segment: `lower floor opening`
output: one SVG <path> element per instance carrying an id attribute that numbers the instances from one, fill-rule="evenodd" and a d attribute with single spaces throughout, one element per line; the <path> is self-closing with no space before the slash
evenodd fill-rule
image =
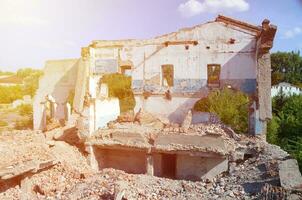
<path id="1" fill-rule="evenodd" d="M 176 178 L 176 166 L 177 162 L 176 160 L 177 158 L 175 154 L 163 154 L 161 160 L 161 164 L 162 177 L 174 179 Z"/>
<path id="2" fill-rule="evenodd" d="M 95 157 L 98 163 L 98 167 L 99 169 L 112 168 L 125 171 L 125 172 L 135 174 L 145 174 L 146 172 L 146 153 L 141 151 L 131 150 L 126 150 L 108 149 L 94 148 L 94 151 Z"/>

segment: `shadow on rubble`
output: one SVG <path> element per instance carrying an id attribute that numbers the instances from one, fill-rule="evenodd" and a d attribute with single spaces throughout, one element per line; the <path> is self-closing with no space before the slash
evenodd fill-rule
<path id="1" fill-rule="evenodd" d="M 113 195 L 109 193 L 106 194 L 103 194 L 99 196 L 99 199 L 114 200 L 115 199 L 114 195 Z"/>
<path id="2" fill-rule="evenodd" d="M 88 155 L 86 151 L 85 150 L 85 145 L 83 140 L 79 137 L 78 133 L 78 129 L 75 127 L 71 127 L 73 128 L 66 129 L 60 137 L 56 138 L 57 141 L 63 141 L 71 145 L 76 147 L 83 156 L 87 156 Z"/>
<path id="3" fill-rule="evenodd" d="M 52 165 L 45 168 L 38 170 L 34 172 L 29 172 L 19 175 L 16 176 L 6 180 L 0 180 L 0 193 L 4 192 L 9 189 L 17 186 L 18 184 L 21 188 L 21 182 L 26 178 L 30 178 L 34 175 L 41 172 L 46 171 L 52 168 L 55 165 Z"/>
<path id="4" fill-rule="evenodd" d="M 251 195 L 254 195 L 260 193 L 262 188 L 264 187 L 266 183 L 267 183 L 274 186 L 280 186 L 280 179 L 278 178 L 272 178 L 270 179 L 262 180 L 251 182 L 243 183 L 242 185 L 244 189 L 245 192 Z"/>

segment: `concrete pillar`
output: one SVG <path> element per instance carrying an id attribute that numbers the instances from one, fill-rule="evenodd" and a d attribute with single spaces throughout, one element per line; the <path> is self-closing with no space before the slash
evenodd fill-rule
<path id="1" fill-rule="evenodd" d="M 39 130 L 40 128 L 40 130 L 44 130 L 46 129 L 47 121 L 47 106 L 44 102 L 44 104 L 41 104 L 42 110 L 41 122 Z"/>
<path id="2" fill-rule="evenodd" d="M 89 126 L 89 136 L 91 136 L 94 132 L 96 127 L 95 120 L 96 120 L 95 113 L 96 109 L 95 111 L 95 103 L 90 101 L 90 103 L 88 107 L 84 108 L 85 113 L 87 113 L 88 120 Z"/>
<path id="3" fill-rule="evenodd" d="M 153 176 L 154 174 L 153 158 L 153 155 L 150 153 L 149 152 L 146 156 L 146 170 L 147 174 Z"/>
<path id="4" fill-rule="evenodd" d="M 71 114 L 71 105 L 68 103 L 66 103 L 64 107 L 65 107 L 64 112 L 65 110 L 64 114 L 65 112 L 65 120 L 68 121 L 69 121 Z"/>
<path id="5" fill-rule="evenodd" d="M 99 171 L 99 165 L 94 152 L 94 147 L 92 145 L 88 145 L 87 147 L 86 145 L 86 150 L 88 153 L 88 160 L 89 164 L 93 170 L 98 171 Z"/>

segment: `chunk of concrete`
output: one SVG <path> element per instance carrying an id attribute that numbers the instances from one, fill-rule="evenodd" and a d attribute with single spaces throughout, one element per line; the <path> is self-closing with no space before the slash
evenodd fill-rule
<path id="1" fill-rule="evenodd" d="M 185 132 L 188 131 L 189 128 L 192 122 L 192 114 L 191 109 L 187 114 L 182 124 L 182 128 L 183 128 Z"/>
<path id="2" fill-rule="evenodd" d="M 136 115 L 135 118 L 136 122 L 137 121 L 141 124 L 149 124 L 154 122 L 157 121 L 157 118 L 155 117 L 150 113 L 145 111 L 146 110 L 140 109 Z"/>
<path id="3" fill-rule="evenodd" d="M 298 189 L 302 190 L 302 178 L 298 165 L 297 160 L 293 159 L 287 159 L 289 160 L 281 161 L 279 163 L 279 173 L 281 185 L 283 187 L 290 190 L 293 189 Z"/>

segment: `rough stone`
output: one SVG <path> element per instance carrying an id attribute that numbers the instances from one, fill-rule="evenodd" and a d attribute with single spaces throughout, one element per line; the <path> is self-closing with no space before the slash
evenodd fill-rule
<path id="1" fill-rule="evenodd" d="M 293 159 L 287 159 L 289 160 L 281 161 L 280 160 L 279 167 L 279 173 L 281 185 L 283 187 L 286 189 L 294 189 L 301 190 L 302 192 L 302 178 L 298 165 L 297 160 Z"/>
<path id="2" fill-rule="evenodd" d="M 192 121 L 192 111 L 190 110 L 185 117 L 185 118 L 182 124 L 182 128 L 183 128 L 185 132 L 188 131 L 189 127 L 190 128 Z"/>

